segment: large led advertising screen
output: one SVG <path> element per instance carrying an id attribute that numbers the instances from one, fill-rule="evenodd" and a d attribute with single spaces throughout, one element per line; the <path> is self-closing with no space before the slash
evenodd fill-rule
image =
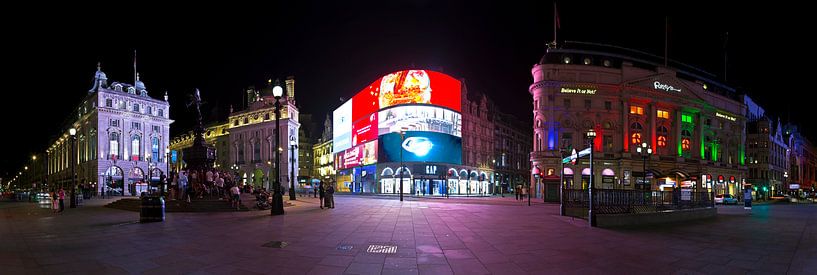
<path id="1" fill-rule="evenodd" d="M 354 146 L 373 140 L 377 139 L 378 133 L 378 113 L 371 113 L 368 117 L 354 122 L 352 132 L 352 146 Z"/>
<path id="2" fill-rule="evenodd" d="M 333 153 L 336 153 L 351 147 L 352 119 L 352 104 L 351 100 L 346 102 L 333 112 Z"/>
<path id="3" fill-rule="evenodd" d="M 337 170 L 341 170 L 363 165 L 367 165 L 377 163 L 378 159 L 378 141 L 372 141 L 367 143 L 361 144 L 345 150 L 342 152 L 335 154 L 335 166 Z"/>
<path id="4" fill-rule="evenodd" d="M 381 110 L 378 114 L 378 135 L 382 135 L 390 133 L 398 132 L 402 129 L 409 131 L 428 131 L 452 135 L 461 138 L 462 118 L 460 114 L 451 110 L 433 106 L 417 105 L 404 105 Z"/>
<path id="5" fill-rule="evenodd" d="M 407 131 L 402 141 L 399 133 L 389 133 L 379 137 L 379 151 L 378 160 L 381 162 L 401 162 L 401 152 L 403 162 L 435 162 L 457 164 L 462 164 L 462 151 L 461 138 L 456 136 L 432 132 L 412 131 Z"/>
<path id="6" fill-rule="evenodd" d="M 392 73 L 384 76 L 367 86 L 352 98 L 353 109 L 352 114 L 352 120 L 357 121 L 374 112 L 387 107 L 404 104 L 428 104 L 444 107 L 461 113 L 461 82 L 445 74 L 426 70 L 405 70 Z"/>

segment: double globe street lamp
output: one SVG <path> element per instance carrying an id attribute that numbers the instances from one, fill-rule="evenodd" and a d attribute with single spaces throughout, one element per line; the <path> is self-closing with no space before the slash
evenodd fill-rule
<path id="1" fill-rule="evenodd" d="M 641 156 L 643 161 L 643 180 L 641 184 L 641 188 L 645 190 L 647 190 L 648 183 L 647 185 L 647 180 L 646 161 L 650 156 L 653 152 L 651 148 L 648 147 L 647 143 L 642 143 L 641 146 L 637 147 L 636 150 Z"/>

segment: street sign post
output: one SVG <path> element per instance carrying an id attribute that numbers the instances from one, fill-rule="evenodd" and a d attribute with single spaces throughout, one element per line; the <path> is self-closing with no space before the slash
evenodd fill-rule
<path id="1" fill-rule="evenodd" d="M 568 163 L 573 162 L 578 158 L 585 156 L 590 154 L 591 148 L 587 148 L 577 153 L 574 149 L 572 154 L 569 156 L 562 159 L 562 163 L 564 164 Z"/>

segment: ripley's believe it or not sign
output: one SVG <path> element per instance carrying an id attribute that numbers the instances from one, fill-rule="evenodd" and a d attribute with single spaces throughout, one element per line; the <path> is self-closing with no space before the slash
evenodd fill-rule
<path id="1" fill-rule="evenodd" d="M 378 79 L 363 89 L 333 112 L 333 151 L 336 155 L 336 168 L 343 169 L 361 165 L 368 165 L 377 162 L 398 162 L 400 150 L 404 152 L 403 161 L 432 161 L 461 164 L 462 117 L 461 113 L 461 82 L 443 73 L 426 70 L 405 70 L 388 74 Z M 405 140 L 401 141 L 399 131 L 407 132 Z"/>

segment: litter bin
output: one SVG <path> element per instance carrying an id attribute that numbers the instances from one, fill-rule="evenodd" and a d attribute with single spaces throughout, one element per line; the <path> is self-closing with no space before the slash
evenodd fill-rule
<path id="1" fill-rule="evenodd" d="M 141 201 L 140 222 L 160 222 L 164 221 L 165 217 L 165 202 L 162 197 L 152 196 L 142 196 Z"/>

